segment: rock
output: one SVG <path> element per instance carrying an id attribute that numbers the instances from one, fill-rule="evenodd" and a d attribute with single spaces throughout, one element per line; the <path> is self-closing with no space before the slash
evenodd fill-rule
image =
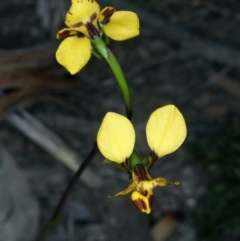
<path id="1" fill-rule="evenodd" d="M 3 146 L 0 146 L 0 241 L 32 241 L 36 237 L 36 233 L 38 228 L 39 210 L 38 204 L 31 194 L 28 184 L 20 169 L 18 168 L 9 152 L 7 152 Z"/>

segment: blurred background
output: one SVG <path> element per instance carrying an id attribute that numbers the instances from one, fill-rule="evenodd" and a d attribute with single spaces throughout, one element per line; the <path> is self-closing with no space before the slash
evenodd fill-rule
<path id="1" fill-rule="evenodd" d="M 103 158 L 99 153 L 94 159 L 71 193 L 63 210 L 63 216 L 60 222 L 50 233 L 46 240 L 51 241 L 72 241 L 76 240 L 97 241 L 127 240 L 178 241 L 240 241 L 240 114 L 240 2 L 236 0 L 143 0 L 130 1 L 100 0 L 101 7 L 114 6 L 118 10 L 132 10 L 139 15 L 141 23 L 140 36 L 124 42 L 111 42 L 110 47 L 122 66 L 129 84 L 132 97 L 134 114 L 133 121 L 137 135 L 136 148 L 143 157 L 149 154 L 149 148 L 146 141 L 145 128 L 149 115 L 157 108 L 170 103 L 175 104 L 183 114 L 187 122 L 188 136 L 181 148 L 174 153 L 158 161 L 150 171 L 152 177 L 164 177 L 170 181 L 179 180 L 181 185 L 176 187 L 155 188 L 154 199 L 151 215 L 141 214 L 132 204 L 129 195 L 108 200 L 108 196 L 121 190 L 129 184 L 128 176 L 114 167 L 102 164 Z M 55 61 L 55 52 L 61 41 L 55 39 L 57 31 L 64 26 L 64 19 L 70 5 L 70 0 L 1 0 L 0 6 L 0 199 L 0 241 L 33 241 L 49 219 L 63 191 L 81 162 L 90 151 L 102 119 L 107 111 L 113 111 L 124 114 L 124 107 L 120 91 L 105 61 L 92 57 L 90 61 L 79 74 L 71 76 Z M 31 225 L 32 232 L 28 232 Z"/>

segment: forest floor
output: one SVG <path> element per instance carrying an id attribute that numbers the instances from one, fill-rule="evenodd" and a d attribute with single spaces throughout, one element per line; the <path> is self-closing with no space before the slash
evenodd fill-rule
<path id="1" fill-rule="evenodd" d="M 188 0 L 136 1 L 132 4 L 130 1 L 100 0 L 100 6 L 114 6 L 118 9 L 129 9 L 139 14 L 141 25 L 141 35 L 125 42 L 111 42 L 110 48 L 121 64 L 129 84 L 133 103 L 133 122 L 137 135 L 136 148 L 143 157 L 150 153 L 146 140 L 145 127 L 149 116 L 155 109 L 167 104 L 175 104 L 183 114 L 187 124 L 188 133 L 187 138 L 181 148 L 174 153 L 158 161 L 150 171 L 153 177 L 161 176 L 167 179 L 180 181 L 180 186 L 155 189 L 152 211 L 150 215 L 141 214 L 132 204 L 129 195 L 109 200 L 108 195 L 116 193 L 128 185 L 128 176 L 116 168 L 103 164 L 103 158 L 99 153 L 90 164 L 87 175 L 75 185 L 63 210 L 63 220 L 49 233 L 48 241 L 68 241 L 79 240 L 96 241 L 145 240 L 162 241 L 227 240 L 238 241 L 240 236 L 239 215 L 233 210 L 239 210 L 239 189 L 230 190 L 228 184 L 238 182 L 227 178 L 235 175 L 239 178 L 240 163 L 237 155 L 237 164 L 227 165 L 239 152 L 239 144 L 240 80 L 240 4 L 238 0 L 226 1 Z M 39 231 L 49 219 L 54 208 L 77 167 L 76 159 L 84 159 L 90 151 L 105 112 L 112 111 L 124 114 L 124 107 L 120 91 L 105 61 L 92 57 L 90 61 L 78 75 L 71 76 L 55 61 L 54 54 L 60 42 L 54 38 L 62 24 L 70 3 L 66 0 L 59 1 L 53 0 L 2 0 L 0 4 L 0 40 L 0 92 L 0 139 L 1 147 L 9 151 L 29 181 L 32 192 L 41 207 Z M 20 118 L 29 126 L 24 134 L 22 128 L 12 116 Z M 48 140 L 56 144 L 56 138 L 61 141 L 54 150 L 43 144 Z M 35 129 L 37 136 L 45 135 L 46 139 L 34 140 L 28 136 L 34 132 L 31 128 Z M 221 154 L 225 146 L 230 143 L 230 155 Z M 226 178 L 222 170 L 226 167 L 230 171 Z M 214 191 L 209 183 L 216 183 L 217 191 Z M 230 199 L 221 199 L 229 191 Z M 57 160 L 62 159 L 69 163 L 65 165 Z M 222 160 L 212 161 L 212 155 Z M 44 130 L 38 127 L 37 123 L 44 125 Z M 236 134 L 232 140 L 232 132 Z M 208 199 L 212 194 L 217 195 Z M 217 170 L 217 174 L 210 171 Z M 65 159 L 60 155 L 66 155 Z M 231 206 L 227 205 L 230 200 Z"/>

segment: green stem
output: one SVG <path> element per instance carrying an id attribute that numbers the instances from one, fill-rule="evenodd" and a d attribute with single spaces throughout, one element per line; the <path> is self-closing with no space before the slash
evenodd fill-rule
<path id="1" fill-rule="evenodd" d="M 122 92 L 123 96 L 123 100 L 124 100 L 127 117 L 130 121 L 132 117 L 132 109 L 131 98 L 129 88 L 123 72 L 122 69 L 117 60 L 111 51 L 107 48 L 105 43 L 104 42 L 101 38 L 96 38 L 98 39 L 94 39 L 92 42 L 97 51 L 105 58 L 109 65 L 113 73 Z"/>
<path id="2" fill-rule="evenodd" d="M 49 221 L 44 229 L 41 233 L 37 240 L 37 241 L 41 241 L 45 240 L 48 235 L 52 229 L 56 226 L 63 217 L 63 215 L 62 214 L 58 214 L 54 220 Z"/>
<path id="3" fill-rule="evenodd" d="M 127 115 L 128 119 L 131 120 L 132 116 L 132 109 L 131 98 L 129 88 L 123 72 L 122 69 L 117 60 L 113 54 L 110 50 L 111 49 L 107 49 L 108 53 L 106 60 L 108 63 L 117 81 L 119 86 L 122 91 Z"/>

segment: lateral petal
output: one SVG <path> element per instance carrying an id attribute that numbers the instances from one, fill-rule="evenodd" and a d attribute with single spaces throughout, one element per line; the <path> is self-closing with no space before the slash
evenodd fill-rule
<path id="1" fill-rule="evenodd" d="M 103 25 L 103 29 L 107 36 L 114 40 L 120 41 L 132 38 L 138 35 L 139 35 L 139 19 L 136 13 L 129 11 L 117 11 L 113 13 L 113 14 L 105 25 Z"/>
<path id="2" fill-rule="evenodd" d="M 75 74 L 81 70 L 86 64 L 89 60 L 91 56 L 91 44 L 90 40 L 86 37 L 82 37 L 72 36 L 74 37 L 69 37 L 63 40 L 59 47 L 56 53 L 56 57 L 57 61 L 69 71 L 72 75 Z"/>
<path id="3" fill-rule="evenodd" d="M 187 132 L 186 127 L 185 121 L 182 115 L 178 109 L 173 105 L 167 105 L 154 111 L 151 115 L 147 123 L 146 129 L 147 141 L 150 148 L 159 158 L 173 152 L 181 146 L 186 137 Z"/>
<path id="4" fill-rule="evenodd" d="M 114 195 L 107 196 L 110 198 L 116 197 L 119 196 L 125 195 L 129 193 L 134 189 L 135 185 L 133 182 L 127 187 L 127 188 L 122 191 L 119 192 Z"/>
<path id="5" fill-rule="evenodd" d="M 97 135 L 97 143 L 100 151 L 104 157 L 110 160 L 118 163 L 122 163 L 126 161 L 126 160 L 131 154 L 133 150 L 135 142 L 135 132 L 133 127 L 130 121 L 125 117 L 116 113 L 108 112 L 105 116 L 103 120 Z"/>
<path id="6" fill-rule="evenodd" d="M 74 36 L 78 34 L 79 33 L 75 30 L 70 28 L 63 28 L 65 29 L 61 29 L 60 32 L 59 30 L 56 36 L 57 39 L 65 38 L 70 36 Z"/>

